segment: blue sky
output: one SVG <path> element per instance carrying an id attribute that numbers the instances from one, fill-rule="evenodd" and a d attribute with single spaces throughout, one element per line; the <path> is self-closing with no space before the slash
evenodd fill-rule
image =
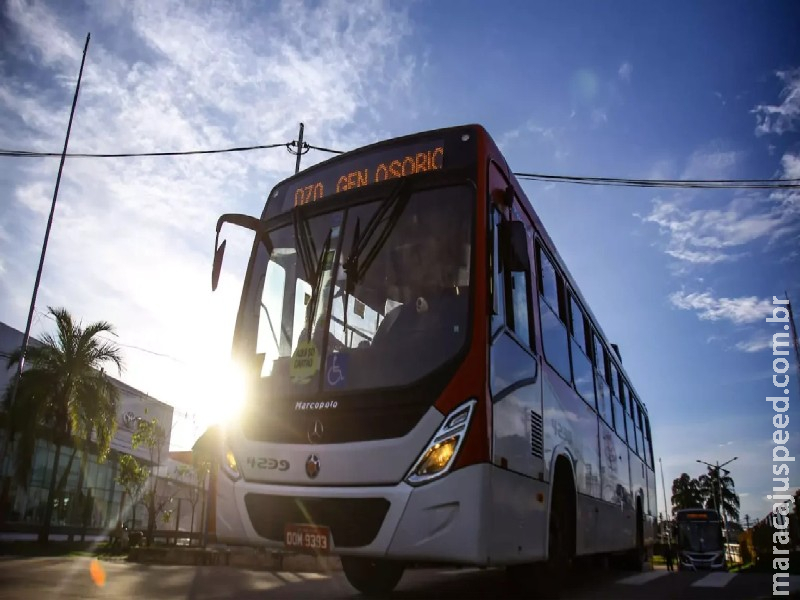
<path id="1" fill-rule="evenodd" d="M 0 148 L 60 151 L 86 32 L 93 34 L 69 150 L 79 152 L 178 150 L 286 142 L 295 138 L 301 120 L 311 144 L 347 150 L 386 137 L 469 122 L 483 123 L 501 146 L 515 172 L 648 178 L 800 178 L 800 6 L 792 2 L 757 3 L 734 2 L 666 4 L 535 3 L 330 1 L 269 3 L 77 2 L 66 4 L 7 0 L 0 12 Z M 607 334 L 620 345 L 624 363 L 651 415 L 657 457 L 662 457 L 667 487 L 680 473 L 701 474 L 696 458 L 712 462 L 739 456 L 732 469 L 745 514 L 764 516 L 771 487 L 771 408 L 763 398 L 773 392 L 771 336 L 778 328 L 764 322 L 771 299 L 787 291 L 800 308 L 800 192 L 611 188 L 525 182 L 524 187 Z M 283 149 L 242 154 L 176 158 L 68 159 L 34 320 L 34 335 L 53 327 L 43 313 L 48 305 L 63 305 L 86 322 L 105 318 L 116 325 L 128 364 L 122 379 L 194 416 L 176 423 L 174 445 L 187 448 L 203 424 L 217 415 L 225 383 L 217 377 L 227 357 L 249 239 L 232 229 L 220 290 L 211 295 L 209 280 L 214 223 L 221 212 L 259 213 L 270 187 L 293 172 L 294 159 Z M 57 159 L 0 159 L 0 320 L 23 330 L 57 168 Z M 304 167 L 328 157 L 313 151 L 303 158 Z M 797 415 L 798 384 L 793 379 L 791 416 Z M 797 437 L 789 445 L 800 455 Z"/>

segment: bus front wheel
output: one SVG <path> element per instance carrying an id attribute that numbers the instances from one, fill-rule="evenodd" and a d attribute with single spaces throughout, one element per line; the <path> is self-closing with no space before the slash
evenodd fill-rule
<path id="1" fill-rule="evenodd" d="M 354 557 L 342 556 L 341 560 L 344 573 L 349 583 L 362 594 L 369 597 L 380 596 L 390 593 L 399 582 L 404 572 L 404 567 L 401 563 L 380 559 L 374 559 L 362 557 Z"/>
<path id="2" fill-rule="evenodd" d="M 545 565 L 545 576 L 542 582 L 546 597 L 552 598 L 557 597 L 570 572 L 575 554 L 576 521 L 575 516 L 575 494 L 571 479 L 561 473 L 562 477 L 557 477 L 553 493 L 549 524 L 548 541 L 548 559 Z"/>

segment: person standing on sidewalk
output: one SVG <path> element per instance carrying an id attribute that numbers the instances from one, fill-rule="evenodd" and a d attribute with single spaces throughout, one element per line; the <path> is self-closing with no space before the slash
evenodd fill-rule
<path id="1" fill-rule="evenodd" d="M 668 571 L 674 571 L 673 564 L 674 555 L 673 557 L 673 551 L 669 543 L 666 548 L 665 555 L 665 559 Z"/>

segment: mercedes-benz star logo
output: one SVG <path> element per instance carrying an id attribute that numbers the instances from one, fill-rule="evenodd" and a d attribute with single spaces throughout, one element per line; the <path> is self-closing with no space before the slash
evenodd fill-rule
<path id="1" fill-rule="evenodd" d="M 306 473 L 309 478 L 313 479 L 317 477 L 320 471 L 320 462 L 318 457 L 314 453 L 308 457 L 306 461 L 305 466 Z"/>
<path id="2" fill-rule="evenodd" d="M 308 434 L 308 439 L 310 443 L 317 443 L 321 442 L 323 436 L 324 430 L 322 422 L 319 420 L 315 420 L 313 426 L 309 429 Z"/>

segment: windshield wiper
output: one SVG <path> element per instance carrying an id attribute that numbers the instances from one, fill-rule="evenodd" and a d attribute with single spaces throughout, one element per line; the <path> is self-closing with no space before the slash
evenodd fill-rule
<path id="1" fill-rule="evenodd" d="M 306 275 L 310 281 L 316 281 L 316 274 L 313 262 L 316 254 L 312 233 L 309 226 L 307 217 L 302 213 L 303 210 L 302 205 L 294 208 L 293 217 L 293 222 L 295 237 L 297 241 L 297 251 Z"/>
<path id="2" fill-rule="evenodd" d="M 330 249 L 333 229 L 330 229 L 323 244 L 323 248 L 315 265 L 312 265 L 314 276 L 314 283 L 306 317 L 306 328 L 308 335 L 310 341 L 319 298 L 322 292 L 321 288 L 323 275 L 325 270 L 325 265 Z"/>
<path id="3" fill-rule="evenodd" d="M 345 290 L 347 294 L 352 293 L 356 284 L 362 280 L 398 222 L 401 215 L 410 196 L 405 190 L 407 186 L 408 180 L 402 178 L 398 184 L 381 204 L 365 228 L 362 236 L 360 232 L 360 219 L 356 224 L 350 255 L 344 262 L 343 266 L 346 276 Z M 359 264 L 362 255 L 374 237 L 375 240 L 369 252 L 364 258 L 363 263 Z"/>

